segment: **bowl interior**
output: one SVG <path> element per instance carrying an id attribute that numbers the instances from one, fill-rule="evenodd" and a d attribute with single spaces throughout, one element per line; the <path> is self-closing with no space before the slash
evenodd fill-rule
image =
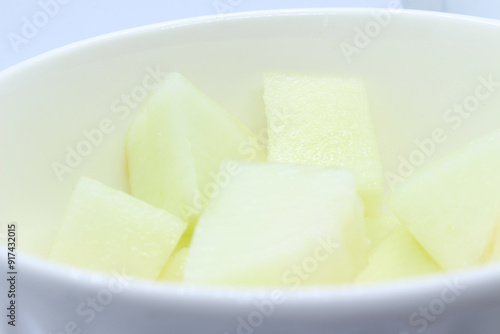
<path id="1" fill-rule="evenodd" d="M 366 81 L 376 133 L 387 178 L 409 176 L 430 162 L 500 125 L 500 22 L 441 14 L 392 10 L 362 10 L 322 9 L 239 14 L 226 17 L 208 17 L 150 26 L 104 36 L 62 48 L 0 72 L 0 132 L 2 171 L 0 175 L 0 211 L 5 222 L 18 222 L 20 250 L 41 257 L 47 256 L 75 183 L 83 175 L 97 179 L 112 187 L 127 190 L 124 150 L 124 136 L 134 113 L 157 82 L 169 71 L 180 71 L 197 86 L 256 132 L 265 126 L 262 96 L 262 74 L 268 71 L 363 77 Z"/>

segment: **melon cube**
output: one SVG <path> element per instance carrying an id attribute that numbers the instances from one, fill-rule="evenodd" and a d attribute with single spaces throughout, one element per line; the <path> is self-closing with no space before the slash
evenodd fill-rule
<path id="1" fill-rule="evenodd" d="M 268 123 L 269 140 L 268 147 L 268 161 L 308 164 L 324 166 L 336 166 L 352 170 L 355 174 L 358 191 L 365 202 L 366 213 L 380 213 L 384 188 L 384 183 L 379 155 L 374 133 L 365 85 L 361 78 L 349 78 L 288 74 L 269 73 L 264 76 L 264 100 Z"/>
<path id="2" fill-rule="evenodd" d="M 435 260 L 446 270 L 464 268 L 476 265 L 485 261 L 494 243 L 495 231 L 499 228 L 500 220 L 500 145 L 500 129 L 471 143 L 448 157 L 429 166 L 396 188 L 389 198 L 389 206 L 402 222 Z"/>
<path id="3" fill-rule="evenodd" d="M 382 213 L 372 216 L 366 217 L 366 224 L 367 236 L 371 243 L 371 249 L 377 245 L 389 235 L 396 228 L 401 225 L 398 218 L 394 214 L 390 213 Z"/>
<path id="4" fill-rule="evenodd" d="M 486 250 L 483 256 L 482 260 L 485 260 L 482 262 L 499 262 L 500 260 L 500 222 L 499 222 L 496 227 L 489 245 L 488 245 Z"/>
<path id="5" fill-rule="evenodd" d="M 159 279 L 163 281 L 180 282 L 183 280 L 184 267 L 188 253 L 188 248 L 183 248 L 174 253 L 170 258 L 160 274 Z"/>
<path id="6" fill-rule="evenodd" d="M 177 244 L 187 225 L 185 222 L 163 210 L 152 206 L 123 192 L 109 188 L 97 181 L 84 177 L 79 181 L 73 194 L 62 225 L 56 236 L 49 258 L 56 261 L 86 269 L 109 273 L 116 272 L 130 276 L 152 279 L 156 279 Z"/>
<path id="7" fill-rule="evenodd" d="M 490 256 L 487 257 L 487 261 L 496 262 L 500 262 L 500 241 L 497 241 L 495 245 L 493 247 Z"/>
<path id="8" fill-rule="evenodd" d="M 356 279 L 356 282 L 372 282 L 408 278 L 437 273 L 441 272 L 441 268 L 413 237 L 404 226 L 398 226 L 378 245 L 370 251 L 368 260 L 369 264 L 359 275 Z"/>
<path id="9" fill-rule="evenodd" d="M 237 174 L 207 206 L 200 218 L 192 240 L 184 272 L 184 280 L 193 283 L 224 285 L 318 285 L 352 281 L 357 274 L 366 264 L 367 243 L 364 224 L 363 203 L 356 191 L 354 175 L 349 171 L 315 166 L 261 163 L 240 163 Z"/>
<path id="10" fill-rule="evenodd" d="M 224 159 L 247 160 L 266 160 L 263 152 L 257 144 L 255 135 L 208 97 L 201 92 L 179 73 L 169 73 L 156 90 L 152 92 L 132 122 L 127 136 L 126 149 L 131 194 L 157 207 L 162 208 L 191 223 L 195 222 L 200 212 L 213 193 L 213 187 L 218 185 L 216 178 L 221 163 Z"/>

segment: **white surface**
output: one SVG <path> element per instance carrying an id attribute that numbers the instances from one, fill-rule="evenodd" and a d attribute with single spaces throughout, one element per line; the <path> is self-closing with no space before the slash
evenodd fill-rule
<path id="1" fill-rule="evenodd" d="M 51 236 L 57 228 L 75 182 L 82 173 L 118 188 L 126 188 L 123 146 L 124 134 L 133 111 L 144 98 L 143 92 L 164 72 L 176 70 L 183 73 L 210 96 L 256 131 L 265 125 L 262 103 L 262 71 L 317 73 L 365 77 L 376 132 L 385 171 L 399 173 L 401 158 L 411 160 L 419 150 L 419 144 L 437 130 L 441 132 L 439 141 L 424 161 L 424 165 L 500 124 L 500 61 L 500 22 L 417 12 L 391 14 L 389 21 L 373 18 L 374 11 L 331 10 L 319 15 L 274 15 L 261 18 L 230 18 L 208 23 L 196 18 L 174 28 L 168 24 L 153 26 L 76 45 L 0 73 L 0 134 L 2 170 L 0 174 L 0 211 L 4 222 L 18 221 L 20 248 L 39 254 L 46 252 Z M 82 334 L 217 333 L 236 333 L 239 317 L 248 318 L 259 311 L 255 303 L 273 302 L 274 311 L 258 326 L 250 329 L 257 333 L 393 333 L 397 334 L 423 332 L 422 320 L 428 334 L 498 334 L 500 326 L 500 266 L 493 266 L 446 278 L 439 277 L 381 286 L 284 291 L 286 298 L 276 301 L 273 292 L 236 291 L 134 282 L 113 294 L 111 300 L 90 320 L 76 311 L 91 298 L 103 298 L 117 279 L 72 270 L 19 254 L 19 333 L 61 333 L 66 326 L 82 328 Z M 97 144 L 92 146 L 84 133 L 97 130 L 104 119 L 115 127 Z M 80 158 L 72 158 L 70 171 L 59 181 L 53 169 L 54 161 L 68 163 L 68 150 L 77 148 Z M 455 113 L 452 123 L 446 116 L 456 103 L 470 108 L 469 118 Z M 418 314 L 422 306 L 434 312 L 430 321 Z M 370 38 L 362 37 L 359 28 L 372 29 Z M 0 263 L 5 264 L 5 247 L 1 247 Z M 0 283 L 0 291 L 8 291 L 4 278 Z M 481 103 L 474 104 L 476 94 L 481 94 Z M 457 291 L 450 298 L 450 285 Z M 484 86 L 488 77 L 494 83 Z"/>
<path id="2" fill-rule="evenodd" d="M 87 1 L 65 0 L 30 0 L 22 1 L 0 0 L 0 67 L 0 71 L 19 62 L 50 50 L 70 43 L 107 33 L 154 23 L 205 15 L 214 15 L 235 12 L 272 9 L 293 8 L 338 7 L 386 7 L 388 3 L 396 0 L 164 0 L 131 0 L 127 1 L 113 0 L 98 1 L 94 0 Z M 40 27 L 34 26 L 35 30 L 31 32 L 26 27 L 38 21 Z M 40 4 L 51 4 L 49 8 Z M 53 17 L 46 15 L 50 11 Z"/>

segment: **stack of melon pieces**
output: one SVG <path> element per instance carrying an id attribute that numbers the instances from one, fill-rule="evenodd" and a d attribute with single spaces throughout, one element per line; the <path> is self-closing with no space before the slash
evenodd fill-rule
<path id="1" fill-rule="evenodd" d="M 269 73 L 264 75 L 264 99 L 268 121 L 266 146 L 249 130 L 178 73 L 171 73 L 149 97 L 133 121 L 125 141 L 131 194 L 120 192 L 88 178 L 82 178 L 75 189 L 66 215 L 52 248 L 50 258 L 74 266 L 108 273 L 115 272 L 143 278 L 203 284 L 252 286 L 305 286 L 398 279 L 464 268 L 500 259 L 500 131 L 489 134 L 407 180 L 388 195 L 388 204 L 393 213 L 382 213 L 384 181 L 363 79 Z"/>

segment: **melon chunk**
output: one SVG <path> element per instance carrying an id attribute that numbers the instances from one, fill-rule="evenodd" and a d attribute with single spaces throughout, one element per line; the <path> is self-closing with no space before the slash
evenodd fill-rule
<path id="1" fill-rule="evenodd" d="M 380 213 L 383 195 L 384 183 L 378 150 L 373 128 L 364 81 L 358 78 L 348 78 L 270 73 L 264 75 L 264 99 L 269 131 L 268 156 L 269 161 L 343 167 L 355 172 L 358 191 L 365 202 L 366 213 Z"/>
<path id="2" fill-rule="evenodd" d="M 367 236 L 371 243 L 371 248 L 377 245 L 384 239 L 397 227 L 401 224 L 398 219 L 394 214 L 390 213 L 380 213 L 380 214 L 368 217 L 366 217 L 366 224 Z"/>
<path id="3" fill-rule="evenodd" d="M 363 203 L 356 191 L 354 175 L 349 171 L 314 166 L 262 163 L 241 163 L 235 176 L 207 206 L 200 218 L 194 234 L 184 272 L 185 281 L 193 283 L 225 285 L 273 285 L 330 284 L 351 281 L 366 264 L 367 241 L 365 235 Z"/>
<path id="4" fill-rule="evenodd" d="M 476 265 L 484 261 L 491 249 L 495 232 L 500 225 L 500 129 L 473 142 L 437 163 L 431 165 L 402 184 L 389 196 L 389 206 L 402 222 L 435 260 L 446 270 L 465 268 Z"/>
<path id="5" fill-rule="evenodd" d="M 160 272 L 159 280 L 175 282 L 181 282 L 183 279 L 183 275 L 185 263 L 188 253 L 188 248 L 182 248 L 171 256 L 161 273 Z"/>
<path id="6" fill-rule="evenodd" d="M 126 144 L 127 160 L 131 194 L 157 207 L 162 208 L 191 223 L 195 222 L 200 212 L 209 198 L 218 182 L 215 178 L 223 159 L 246 160 L 264 160 L 265 157 L 260 147 L 251 144 L 257 142 L 254 134 L 235 119 L 231 117 L 219 106 L 190 83 L 180 73 L 169 73 L 156 90 L 152 92 L 134 119 L 128 132 Z"/>
<path id="7" fill-rule="evenodd" d="M 500 239 L 498 239 L 498 240 L 494 246 L 493 247 L 491 253 L 491 255 L 487 257 L 487 261 L 496 262 L 500 262 Z"/>
<path id="8" fill-rule="evenodd" d="M 500 222 L 498 222 L 492 236 L 490 243 L 487 247 L 487 248 L 482 258 L 483 262 L 499 262 L 500 260 Z"/>
<path id="9" fill-rule="evenodd" d="M 400 279 L 421 276 L 441 272 L 439 265 L 437 264 L 407 230 L 404 226 L 398 226 L 377 246 L 369 252 L 369 264 L 359 275 L 356 279 L 356 282 L 373 282 L 387 280 Z"/>
<path id="10" fill-rule="evenodd" d="M 130 276 L 143 278 L 156 279 L 177 244 L 187 225 L 185 222 L 163 210 L 154 207 L 123 192 L 112 189 L 94 180 L 82 178 L 76 187 L 61 227 L 57 234 L 49 257 L 53 260 L 82 268 L 108 273 L 116 272 Z"/>

